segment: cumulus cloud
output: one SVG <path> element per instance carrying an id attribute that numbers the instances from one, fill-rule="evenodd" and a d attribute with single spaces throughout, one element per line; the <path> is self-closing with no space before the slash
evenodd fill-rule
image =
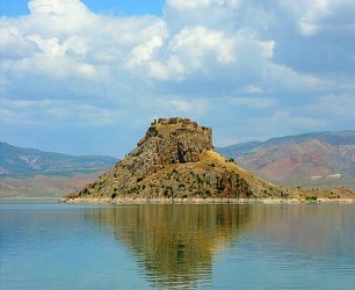
<path id="1" fill-rule="evenodd" d="M 217 62 L 227 64 L 233 62 L 234 59 L 233 54 L 233 45 L 232 41 L 225 37 L 224 33 L 220 31 L 215 31 L 209 30 L 202 26 L 198 26 L 196 27 L 183 29 L 180 33 L 175 36 L 169 45 L 169 49 L 171 53 L 186 57 L 191 61 L 197 61 L 191 65 L 199 67 L 204 63 L 202 59 L 207 53 L 212 53 Z"/>
<path id="2" fill-rule="evenodd" d="M 13 97 L 23 97 L 22 92 L 17 91 L 13 84 L 20 82 L 27 82 L 26 87 L 38 92 L 37 84 L 33 83 L 34 75 L 38 79 L 45 79 L 54 83 L 60 78 L 64 87 L 75 94 L 78 88 L 88 86 L 88 93 L 93 92 L 92 83 L 98 87 L 105 85 L 112 87 L 125 87 L 128 80 L 121 77 L 126 73 L 123 68 L 130 64 L 138 64 L 148 58 L 155 46 L 154 41 L 159 41 L 166 33 L 164 22 L 156 17 L 148 16 L 125 18 L 113 18 L 109 16 L 95 14 L 87 9 L 85 5 L 78 0 L 65 1 L 53 0 L 49 1 L 33 0 L 28 3 L 32 14 L 16 18 L 1 18 L 2 36 L 6 41 L 1 43 L 1 54 L 3 61 L 0 68 L 4 73 L 5 92 L 11 92 Z M 44 91 L 40 94 L 44 96 L 49 92 Z M 114 83 L 107 82 L 115 78 Z M 107 88 L 101 88 L 100 93 Z M 44 86 L 46 91 L 48 86 Z"/>
<path id="3" fill-rule="evenodd" d="M 202 71 L 209 68 L 205 64 L 226 65 L 234 62 L 233 41 L 232 39 L 228 39 L 221 31 L 213 31 L 201 26 L 189 28 L 184 29 L 170 39 L 167 43 L 167 47 L 165 51 L 166 58 L 146 59 L 153 62 L 148 64 L 150 76 L 162 79 L 179 80 L 196 71 Z M 156 73 L 156 69 L 160 69 L 161 73 Z"/>
<path id="4" fill-rule="evenodd" d="M 30 0 L 28 6 L 31 14 L 46 15 L 50 14 L 57 15 L 72 15 L 73 10 L 78 14 L 83 14 L 87 13 L 87 9 L 85 5 L 79 1 L 73 0 L 66 0 L 62 1 L 52 0 Z"/>
<path id="5" fill-rule="evenodd" d="M 283 132 L 307 131 L 307 126 L 313 130 L 324 129 L 332 122 L 337 129 L 355 118 L 348 110 L 353 102 L 355 56 L 354 51 L 355 22 L 351 11 L 355 10 L 355 3 L 351 0 L 327 0 L 286 2 L 279 0 L 191 0 L 167 0 L 161 17 L 149 15 L 116 16 L 94 13 L 81 0 L 32 0 L 28 2 L 30 14 L 16 17 L 1 17 L 0 48 L 1 119 L 7 124 L 32 124 L 34 128 L 42 123 L 65 127 L 69 123 L 92 125 L 120 123 L 122 127 L 130 125 L 143 126 L 141 122 L 123 121 L 135 115 L 146 122 L 153 116 L 186 115 L 218 128 L 227 127 L 215 135 L 221 140 L 233 140 L 226 132 L 240 126 L 244 128 L 243 135 L 250 139 L 270 135 L 275 136 L 278 129 Z M 342 112 L 347 112 L 347 121 L 342 123 L 335 120 Z M 316 107 L 325 108 L 329 105 L 332 118 L 325 118 L 325 113 Z M 257 129 L 254 123 L 260 124 Z"/>

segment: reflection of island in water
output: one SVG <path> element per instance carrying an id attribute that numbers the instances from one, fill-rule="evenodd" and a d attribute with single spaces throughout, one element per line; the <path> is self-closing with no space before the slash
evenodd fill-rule
<path id="1" fill-rule="evenodd" d="M 103 208 L 89 212 L 89 218 L 105 226 L 112 226 L 115 230 L 116 239 L 130 248 L 146 272 L 145 276 L 159 288 L 181 287 L 192 288 L 211 281 L 212 272 L 213 254 L 232 245 L 241 235 L 244 239 L 237 247 L 243 247 L 250 243 L 254 253 L 250 253 L 250 247 L 239 252 L 245 254 L 244 259 L 267 256 L 272 260 L 281 261 L 280 267 L 292 265 L 292 261 L 283 261 L 279 259 L 285 253 L 297 260 L 301 257 L 317 265 L 318 261 L 335 261 L 331 265 L 335 267 L 339 261 L 348 261 L 349 269 L 354 269 L 353 265 L 355 232 L 355 213 L 353 205 L 231 205 L 217 204 L 213 205 L 153 204 L 143 205 L 124 205 L 113 208 Z M 235 264 L 235 270 L 244 265 Z"/>
<path id="2" fill-rule="evenodd" d="M 130 205 L 91 212 L 90 216 L 101 223 L 109 224 L 115 227 L 117 240 L 122 241 L 139 255 L 139 259 L 149 273 L 146 275 L 153 281 L 164 287 L 178 285 L 191 287 L 202 277 L 209 279 L 212 270 L 212 255 L 217 251 L 232 243 L 237 237 L 237 230 L 247 226 L 249 218 L 249 207 L 234 205 L 174 205 L 159 204 L 155 205 Z"/>

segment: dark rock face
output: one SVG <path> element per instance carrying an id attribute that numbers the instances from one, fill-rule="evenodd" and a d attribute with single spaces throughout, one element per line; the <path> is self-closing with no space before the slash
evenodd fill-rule
<path id="1" fill-rule="evenodd" d="M 281 190 L 277 187 L 252 175 L 239 167 L 233 162 L 227 160 L 213 150 L 212 141 L 212 129 L 197 125 L 197 123 L 185 118 L 171 118 L 155 120 L 148 129 L 143 139 L 138 142 L 137 147 L 124 159 L 116 164 L 112 170 L 101 176 L 98 180 L 79 191 L 68 195 L 67 199 L 84 198 L 110 198 L 114 200 L 119 197 L 128 198 L 185 198 L 189 197 L 210 198 L 281 196 Z"/>

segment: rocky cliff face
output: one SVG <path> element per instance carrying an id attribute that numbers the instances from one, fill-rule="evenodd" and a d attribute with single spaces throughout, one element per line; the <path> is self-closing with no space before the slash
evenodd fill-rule
<path id="1" fill-rule="evenodd" d="M 138 142 L 137 147 L 125 158 L 116 164 L 114 168 L 81 190 L 68 195 L 67 200 L 79 199 L 84 201 L 86 199 L 118 201 L 122 199 L 151 198 L 178 198 L 182 199 L 189 198 L 232 198 L 282 196 L 280 188 L 253 175 L 241 168 L 231 160 L 227 160 L 213 150 L 212 141 L 212 132 L 210 128 L 202 127 L 189 119 L 177 118 L 155 120 L 148 129 L 144 138 Z"/>
<path id="2" fill-rule="evenodd" d="M 152 124 L 148 130 L 144 138 L 137 143 L 138 147 L 129 156 L 135 158 L 132 173 L 137 174 L 137 178 L 143 178 L 148 175 L 155 173 L 167 166 L 175 164 L 181 164 L 191 162 L 199 162 L 202 151 L 212 149 L 212 131 L 208 128 L 198 126 L 196 122 L 192 122 L 188 119 L 174 118 L 169 119 L 160 119 Z"/>

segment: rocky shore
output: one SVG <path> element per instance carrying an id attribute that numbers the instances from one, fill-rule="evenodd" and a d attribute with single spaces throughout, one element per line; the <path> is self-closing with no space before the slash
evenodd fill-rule
<path id="1" fill-rule="evenodd" d="M 169 198 L 117 198 L 113 199 L 106 197 L 80 197 L 73 199 L 63 199 L 64 202 L 71 204 L 295 204 L 314 203 L 351 204 L 355 203 L 355 198 L 324 198 L 310 199 L 288 198 L 243 198 L 239 199 L 233 198 L 177 198 L 173 199 Z"/>

